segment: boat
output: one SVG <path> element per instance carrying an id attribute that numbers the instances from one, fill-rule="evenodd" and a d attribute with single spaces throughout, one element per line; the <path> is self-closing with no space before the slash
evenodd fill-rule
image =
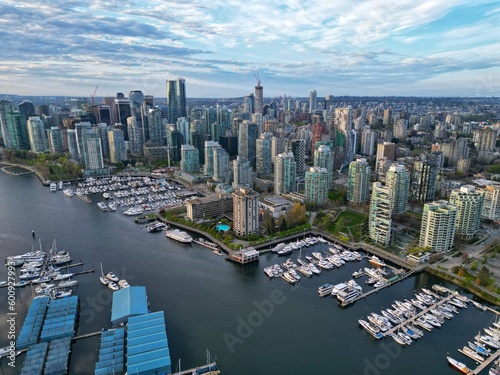
<path id="1" fill-rule="evenodd" d="M 117 206 L 113 203 L 112 202 L 108 204 L 108 208 L 110 212 L 111 211 L 113 212 L 117 210 Z"/>
<path id="2" fill-rule="evenodd" d="M 288 272 L 284 272 L 281 276 L 288 282 L 292 284 L 294 284 L 298 281 Z"/>
<path id="3" fill-rule="evenodd" d="M 108 286 L 108 288 L 114 291 L 116 291 L 120 289 L 120 288 L 115 282 L 111 281 L 107 286 Z"/>
<path id="4" fill-rule="evenodd" d="M 385 284 L 386 286 L 386 282 L 382 280 L 378 280 L 373 286 L 376 288 L 380 288 L 384 286 Z"/>
<path id="5" fill-rule="evenodd" d="M 70 290 L 62 291 L 54 291 L 52 294 L 52 299 L 57 299 L 71 296 L 73 293 L 72 289 L 68 289 Z"/>
<path id="6" fill-rule="evenodd" d="M 63 182 L 61 181 L 59 181 L 58 185 L 58 189 L 61 190 L 63 189 Z"/>
<path id="7" fill-rule="evenodd" d="M 73 190 L 69 189 L 64 189 L 66 190 L 63 190 L 64 195 L 68 197 L 72 197 L 74 195 Z"/>
<path id="8" fill-rule="evenodd" d="M 112 282 L 118 282 L 119 278 L 112 272 L 109 272 L 105 275 L 106 279 L 107 279 Z"/>
<path id="9" fill-rule="evenodd" d="M 164 223 L 160 222 L 157 222 L 153 224 L 148 226 L 147 229 L 147 230 L 149 233 L 153 233 L 158 232 L 164 229 L 166 225 Z"/>
<path id="10" fill-rule="evenodd" d="M 108 192 L 104 192 L 102 195 L 103 199 L 108 200 L 110 198 L 110 194 Z"/>
<path id="11" fill-rule="evenodd" d="M 108 206 L 103 202 L 98 202 L 97 205 L 100 210 L 104 211 L 108 211 Z"/>
<path id="12" fill-rule="evenodd" d="M 355 298 L 359 296 L 360 292 L 358 290 L 352 289 L 347 288 L 338 292 L 337 297 L 337 299 L 341 302 L 345 304 L 352 302 Z"/>
<path id="13" fill-rule="evenodd" d="M 122 289 L 129 287 L 130 287 L 129 283 L 124 279 L 118 281 L 117 285 Z"/>
<path id="14" fill-rule="evenodd" d="M 50 191 L 53 192 L 57 191 L 57 187 L 56 183 L 51 183 L 49 186 Z"/>
<path id="15" fill-rule="evenodd" d="M 73 280 L 69 279 L 71 280 L 65 280 L 60 282 L 58 285 L 59 288 L 63 288 L 70 287 L 78 285 L 78 281 L 74 279 Z"/>
<path id="16" fill-rule="evenodd" d="M 357 271 L 353 272 L 352 277 L 357 278 L 358 278 L 364 275 L 365 273 L 363 269 L 362 268 Z"/>
<path id="17" fill-rule="evenodd" d="M 488 374 L 491 375 L 500 375 L 500 360 L 497 360 L 494 365 L 495 366 L 491 367 Z"/>
<path id="18" fill-rule="evenodd" d="M 369 258 L 369 262 L 373 265 L 379 267 L 386 267 L 387 265 L 381 259 L 374 255 L 373 255 Z"/>
<path id="19" fill-rule="evenodd" d="M 176 229 L 172 230 L 170 230 L 166 231 L 166 237 L 167 237 L 182 243 L 190 243 L 192 242 L 192 238 L 190 235 L 183 231 Z"/>
<path id="20" fill-rule="evenodd" d="M 132 207 L 125 211 L 124 210 L 124 215 L 131 216 L 141 215 L 144 213 L 144 209 L 141 207 L 136 207 L 138 208 Z"/>
<path id="21" fill-rule="evenodd" d="M 52 279 L 56 281 L 60 280 L 63 280 L 69 278 L 73 276 L 73 273 L 68 273 L 64 274 L 59 274 Z"/>
<path id="22" fill-rule="evenodd" d="M 321 270 L 317 268 L 315 264 L 311 263 L 310 262 L 308 266 L 310 271 L 314 274 L 320 274 L 321 272 Z"/>
<path id="23" fill-rule="evenodd" d="M 363 328 L 363 329 L 377 339 L 379 339 L 383 338 L 383 336 L 380 332 L 380 329 L 372 324 L 361 319 L 359 319 L 358 322 Z"/>
<path id="24" fill-rule="evenodd" d="M 329 284 L 324 284 L 318 288 L 318 293 L 320 297 L 322 297 L 331 294 L 331 293 L 333 289 L 333 285 Z"/>
<path id="25" fill-rule="evenodd" d="M 14 283 L 14 287 L 23 287 L 31 283 L 30 282 L 29 280 L 19 280 L 18 282 Z"/>
<path id="26" fill-rule="evenodd" d="M 450 365 L 454 367 L 456 369 L 464 374 L 468 374 L 472 373 L 470 369 L 464 364 L 448 356 L 446 357 Z"/>
<path id="27" fill-rule="evenodd" d="M 264 268 L 264 273 L 271 278 L 275 276 L 274 275 L 273 268 L 271 267 L 268 267 Z"/>
<path id="28" fill-rule="evenodd" d="M 48 276 L 42 276 L 38 278 L 31 281 L 32 284 L 37 284 L 46 283 L 52 280 L 52 277 Z"/>
<path id="29" fill-rule="evenodd" d="M 480 310 L 485 311 L 487 310 L 487 307 L 477 302 L 472 300 L 473 301 L 471 301 L 474 306 Z"/>
<path id="30" fill-rule="evenodd" d="M 396 333 L 393 333 L 389 335 L 394 339 L 394 341 L 402 346 L 406 346 L 407 345 L 405 340 L 400 335 Z"/>
<path id="31" fill-rule="evenodd" d="M 491 348 L 496 349 L 500 349 L 500 343 L 496 340 L 491 337 L 492 336 L 484 335 L 478 335 L 474 337 L 477 341 L 486 345 Z"/>
<path id="32" fill-rule="evenodd" d="M 468 342 L 469 347 L 476 352 L 484 356 L 489 356 L 492 354 L 490 349 L 489 349 L 484 345 L 481 344 L 477 342 Z"/>
<path id="33" fill-rule="evenodd" d="M 307 277 L 311 277 L 313 275 L 312 271 L 310 271 L 309 267 L 306 265 L 301 265 L 298 269 L 299 272 L 303 274 L 303 275 Z"/>
<path id="34" fill-rule="evenodd" d="M 332 289 L 331 294 L 335 296 L 341 291 L 346 289 L 349 286 L 345 283 L 340 283 L 335 285 L 334 285 Z"/>
<path id="35" fill-rule="evenodd" d="M 467 308 L 467 305 L 463 302 L 459 300 L 456 298 L 452 298 L 447 302 L 457 307 L 462 308 Z"/>

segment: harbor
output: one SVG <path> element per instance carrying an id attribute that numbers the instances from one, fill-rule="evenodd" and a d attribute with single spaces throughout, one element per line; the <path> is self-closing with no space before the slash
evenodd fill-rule
<path id="1" fill-rule="evenodd" d="M 194 242 L 188 246 L 166 238 L 160 234 L 153 235 L 142 229 L 131 218 L 102 212 L 94 205 L 89 205 L 77 199 L 68 199 L 41 186 L 36 178 L 28 176 L 17 186 L 18 178 L 0 173 L 0 194 L 3 186 L 13 193 L 12 203 L 7 201 L 0 212 L 4 225 L 1 252 L 3 260 L 7 255 L 26 253 L 38 240 L 31 239 L 31 231 L 48 240 L 56 238 L 59 246 L 67 246 L 73 258 L 84 262 L 83 270 L 95 267 L 95 273 L 79 276 L 80 320 L 76 337 L 110 328 L 111 291 L 99 283 L 101 260 L 106 273 L 110 271 L 134 285 L 146 285 L 152 311 L 162 310 L 166 312 L 168 339 L 173 366 L 182 357 L 182 369 L 195 368 L 206 362 L 204 354 L 207 348 L 217 360 L 221 373 L 248 375 L 262 373 L 307 373 L 328 374 L 333 367 L 340 374 L 360 374 L 373 372 L 374 360 L 383 352 L 382 341 L 369 340 L 357 324 L 358 318 L 411 294 L 417 289 L 439 283 L 451 288 L 455 286 L 425 273 L 416 273 L 344 309 L 336 308 L 336 300 L 332 298 L 318 298 L 317 287 L 326 283 L 337 284 L 351 279 L 353 273 L 363 267 L 371 267 L 367 257 L 358 262 L 348 262 L 342 267 L 313 276 L 291 286 L 282 279 L 269 279 L 263 272 L 264 268 L 286 261 L 287 256 L 280 257 L 271 252 L 260 254 L 259 261 L 244 266 L 227 262 Z M 419 367 L 421 373 L 451 375 L 457 372 L 446 363 L 445 356 L 463 346 L 466 337 L 472 337 L 490 322 L 492 314 L 469 307 L 439 329 L 435 334 L 425 335 L 421 342 L 404 349 L 390 364 L 390 373 L 407 373 L 408 363 L 427 358 Z M 71 375 L 88 375 L 88 364 L 98 362 L 100 340 L 98 335 L 73 341 L 70 368 Z M 250 327 L 251 336 L 239 343 L 238 331 L 260 312 L 253 301 L 260 305 L 273 301 L 272 313 L 262 316 L 262 326 Z M 32 298 L 33 285 L 16 289 L 16 305 L 20 328 Z M 271 336 L 280 341 L 290 343 L 286 351 L 270 350 L 270 345 L 263 345 Z M 0 314 L 6 314 L 7 294 L 4 287 L 0 292 Z M 4 375 L 18 375 L 19 369 L 11 370 L 3 357 L 2 362 Z M 363 353 L 366 362 L 356 360 L 344 353 Z M 318 243 L 308 248 L 308 252 L 318 251 L 324 255 L 322 246 Z M 6 280 L 6 267 L 0 268 L 0 280 Z M 17 364 L 22 367 L 25 353 L 16 358 Z M 5 337 L 0 337 L 0 346 L 8 346 Z M 300 250 L 288 255 L 294 260 Z M 290 363 L 290 356 L 301 359 Z M 20 213 L 28 211 L 32 214 L 28 217 Z"/>

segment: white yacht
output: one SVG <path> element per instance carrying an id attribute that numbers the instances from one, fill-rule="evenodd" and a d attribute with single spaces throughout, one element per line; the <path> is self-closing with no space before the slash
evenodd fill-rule
<path id="1" fill-rule="evenodd" d="M 141 207 L 136 207 L 138 208 L 132 207 L 125 211 L 124 210 L 124 215 L 130 216 L 134 216 L 143 214 L 144 213 L 144 209 Z"/>
<path id="2" fill-rule="evenodd" d="M 107 205 L 103 202 L 98 202 L 97 205 L 100 210 L 104 211 L 108 211 L 108 209 Z"/>
<path id="3" fill-rule="evenodd" d="M 344 303 L 348 303 L 355 299 L 355 298 L 359 296 L 360 292 L 358 290 L 350 289 L 345 289 L 338 292 L 337 297 L 338 300 Z"/>
<path id="4" fill-rule="evenodd" d="M 318 288 L 318 293 L 320 297 L 327 296 L 325 295 L 331 294 L 331 292 L 333 289 L 333 285 L 329 284 L 324 284 Z"/>
<path id="5" fill-rule="evenodd" d="M 336 284 L 333 288 L 331 294 L 335 296 L 341 291 L 345 290 L 348 286 L 346 283 L 338 283 L 340 284 Z"/>
<path id="6" fill-rule="evenodd" d="M 380 332 L 380 329 L 372 324 L 361 319 L 357 321 L 359 322 L 359 324 L 370 334 L 377 339 L 379 339 L 383 338 L 383 336 Z"/>
<path id="7" fill-rule="evenodd" d="M 51 183 L 49 186 L 50 191 L 53 192 L 57 191 L 57 187 L 56 183 Z"/>
<path id="8" fill-rule="evenodd" d="M 129 287 L 130 287 L 129 283 L 124 279 L 118 281 L 117 285 L 122 289 Z"/>
<path id="9" fill-rule="evenodd" d="M 65 196 L 72 197 L 74 195 L 73 190 L 69 189 L 65 189 L 63 192 Z"/>
<path id="10" fill-rule="evenodd" d="M 105 276 L 109 281 L 114 282 L 116 283 L 119 279 L 114 273 L 110 272 L 105 275 Z"/>
<path id="11" fill-rule="evenodd" d="M 166 231 L 166 237 L 173 239 L 179 242 L 186 243 L 191 243 L 193 239 L 190 235 L 183 231 L 177 230 L 179 229 L 173 229 L 175 230 L 170 230 Z"/>

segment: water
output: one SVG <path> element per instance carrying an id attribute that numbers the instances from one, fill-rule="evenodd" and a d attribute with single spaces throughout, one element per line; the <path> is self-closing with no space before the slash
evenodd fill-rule
<path id="1" fill-rule="evenodd" d="M 318 298 L 317 287 L 325 283 L 338 283 L 349 279 L 365 262 L 348 264 L 340 269 L 322 272 L 321 276 L 303 280 L 294 288 L 281 279 L 270 280 L 263 272 L 263 267 L 286 260 L 270 253 L 263 255 L 259 263 L 243 267 L 226 261 L 206 248 L 195 244 L 186 246 L 168 239 L 160 233 L 151 234 L 120 213 L 105 213 L 75 197 L 65 197 L 61 190 L 53 194 L 33 176 L 11 176 L 0 172 L 0 258 L 29 251 L 41 238 L 45 251 L 56 238 L 58 249 L 68 249 L 76 262 L 82 260 L 85 264 L 75 270 L 96 269 L 97 273 L 78 276 L 81 307 L 79 334 L 97 331 L 110 325 L 111 292 L 99 283 L 98 277 L 101 261 L 105 272 L 112 271 L 133 285 L 145 285 L 152 311 L 164 310 L 172 362 L 175 370 L 178 359 L 182 359 L 182 369 L 204 364 L 206 349 L 215 357 L 223 374 L 387 374 L 409 374 L 418 372 L 425 374 L 456 374 L 446 361 L 446 353 L 472 367 L 475 363 L 456 351 L 495 318 L 491 312 L 481 312 L 471 306 L 449 321 L 440 329 L 435 329 L 409 347 L 401 348 L 390 339 L 376 341 L 359 327 L 357 320 L 390 305 L 393 300 L 411 297 L 414 291 L 440 281 L 425 273 L 408 279 L 367 298 L 346 309 L 340 309 L 333 298 Z M 98 352 L 99 338 L 79 340 L 73 347 L 70 374 L 92 374 Z M 7 288 L 0 288 L 0 347 L 7 346 Z M 16 301 L 18 333 L 32 297 L 31 288 L 22 288 Z M 24 357 L 18 356 L 16 369 L 9 368 L 4 357 L 0 369 L 3 374 L 18 374 Z M 321 244 L 303 251 L 303 256 L 319 249 Z M 0 267 L 0 280 L 6 280 L 6 268 Z M 36 233 L 36 240 L 31 237 L 32 228 Z"/>

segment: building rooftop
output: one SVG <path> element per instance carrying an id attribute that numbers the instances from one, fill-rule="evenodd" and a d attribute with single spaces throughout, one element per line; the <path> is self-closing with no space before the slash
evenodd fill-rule
<path id="1" fill-rule="evenodd" d="M 126 322 L 128 318 L 136 315 L 147 314 L 148 312 L 146 288 L 142 286 L 134 286 L 119 290 L 113 293 L 111 320 L 112 324 L 114 325 Z"/>

